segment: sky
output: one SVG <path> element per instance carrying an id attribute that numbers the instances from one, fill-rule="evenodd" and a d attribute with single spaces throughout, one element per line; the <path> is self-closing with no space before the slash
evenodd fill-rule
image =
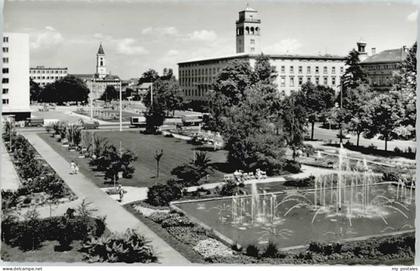
<path id="1" fill-rule="evenodd" d="M 69 74 L 95 73 L 96 53 L 101 42 L 105 51 L 108 71 L 119 76 L 123 79 L 138 78 L 147 69 L 152 68 L 161 73 L 164 67 L 173 68 L 177 74 L 177 63 L 194 59 L 231 55 L 235 53 L 235 24 L 239 11 L 244 9 L 247 3 L 259 12 L 262 21 L 261 28 L 262 49 L 264 53 L 317 55 L 326 53 L 345 56 L 361 38 L 366 42 L 368 51 L 374 46 L 378 52 L 387 49 L 398 48 L 404 45 L 411 46 L 416 39 L 417 27 L 417 10 L 413 2 L 387 2 L 383 1 L 369 2 L 299 2 L 267 0 L 142 0 L 78 0 L 74 1 L 58 0 L 6 0 L 4 4 L 4 31 L 29 33 L 30 39 L 30 66 L 69 67 Z"/>

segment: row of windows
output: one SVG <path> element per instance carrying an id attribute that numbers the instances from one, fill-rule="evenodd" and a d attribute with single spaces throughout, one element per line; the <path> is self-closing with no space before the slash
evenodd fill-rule
<path id="1" fill-rule="evenodd" d="M 54 79 L 57 80 L 63 77 L 57 76 L 31 76 L 32 79 L 52 79 L 50 80 Z"/>
<path id="2" fill-rule="evenodd" d="M 306 69 L 306 73 L 309 74 L 312 72 L 312 68 L 311 66 L 307 66 Z M 295 69 L 295 66 L 289 66 L 289 71 L 290 73 L 294 73 Z M 328 74 L 328 67 L 326 66 L 323 67 L 323 72 L 324 74 Z M 303 66 L 298 66 L 298 73 L 303 73 Z M 281 73 L 285 73 L 286 71 L 286 66 L 281 66 Z M 319 66 L 315 66 L 315 73 L 319 73 L 320 69 L 320 67 Z M 336 73 L 336 67 L 331 67 L 331 73 L 334 74 Z M 340 67 L 340 73 L 343 73 L 344 71 L 344 67 Z"/>
<path id="3" fill-rule="evenodd" d="M 312 77 L 307 77 L 306 80 L 308 82 L 312 82 L 318 85 L 320 84 L 320 77 L 315 77 L 315 81 L 314 82 L 312 81 Z M 295 81 L 296 81 L 294 76 L 290 76 L 289 79 L 289 87 L 294 87 L 295 85 Z M 331 77 L 331 84 L 332 86 L 336 86 L 337 85 L 339 80 L 338 77 Z M 280 87 L 285 87 L 286 85 L 286 77 L 284 76 L 283 75 L 280 79 Z M 300 86 L 304 83 L 304 78 L 302 77 L 298 77 L 297 83 L 299 87 Z M 329 83 L 328 77 L 326 75 L 323 79 L 322 84 L 324 85 L 328 85 Z"/>
<path id="4" fill-rule="evenodd" d="M 214 68 L 205 68 L 190 70 L 180 70 L 179 72 L 179 76 L 182 77 L 197 76 L 206 75 L 211 75 L 215 74 L 220 71 L 220 68 L 212 67 Z"/>
<path id="5" fill-rule="evenodd" d="M 366 69 L 369 70 L 383 70 L 394 69 L 398 69 L 399 67 L 399 65 L 397 64 L 385 64 L 383 65 L 370 65 L 366 66 Z"/>
<path id="6" fill-rule="evenodd" d="M 213 82 L 214 78 L 215 77 L 201 77 L 199 78 L 181 78 L 179 81 L 181 86 L 185 86 L 190 87 L 194 85 L 194 83 L 206 83 L 208 84 Z"/>
<path id="7" fill-rule="evenodd" d="M 31 73 L 48 73 L 63 74 L 68 72 L 65 70 L 35 70 L 31 69 L 30 72 Z"/>

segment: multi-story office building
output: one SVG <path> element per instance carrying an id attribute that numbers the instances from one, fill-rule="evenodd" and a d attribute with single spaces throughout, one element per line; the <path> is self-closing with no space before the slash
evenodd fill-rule
<path id="1" fill-rule="evenodd" d="M 393 80 L 394 76 L 399 73 L 401 65 L 407 56 L 407 49 L 404 45 L 402 48 L 386 50 L 376 54 L 375 49 L 376 48 L 372 48 L 372 55 L 363 60 L 361 64 L 366 74 L 370 85 L 374 90 L 381 91 L 387 91 L 392 88 Z"/>
<path id="2" fill-rule="evenodd" d="M 28 34 L 18 33 L 3 33 L 2 54 L 2 115 L 14 115 L 16 121 L 24 120 L 30 116 L 30 97 L 29 74 L 29 38 Z"/>
<path id="3" fill-rule="evenodd" d="M 257 11 L 248 7 L 244 10 L 239 12 L 239 19 L 236 23 L 236 55 L 216 58 L 187 61 L 178 63 L 179 81 L 181 87 L 187 100 L 205 100 L 207 97 L 207 91 L 211 89 L 214 80 L 219 71 L 230 61 L 234 59 L 241 59 L 247 61 L 253 66 L 256 58 L 261 52 L 260 46 L 261 30 L 261 20 Z M 341 56 L 323 55 L 304 55 L 273 54 L 269 55 L 271 65 L 275 66 L 278 73 L 276 83 L 280 92 L 288 95 L 292 91 L 297 91 L 303 83 L 310 81 L 315 84 L 328 86 L 334 89 L 338 92 L 340 88 L 340 79 L 345 69 L 345 57 Z"/>
<path id="4" fill-rule="evenodd" d="M 52 83 L 63 78 L 68 75 L 68 70 L 66 67 L 60 68 L 54 68 L 41 66 L 37 66 L 35 67 L 31 67 L 30 70 L 30 78 L 41 86 L 43 87 L 48 84 Z"/>

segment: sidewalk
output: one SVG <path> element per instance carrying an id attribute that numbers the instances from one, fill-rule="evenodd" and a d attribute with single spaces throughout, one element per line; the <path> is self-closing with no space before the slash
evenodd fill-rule
<path id="1" fill-rule="evenodd" d="M 29 133 L 22 134 L 26 137 L 39 153 L 55 170 L 58 174 L 81 200 L 85 199 L 93 204 L 91 205 L 98 210 L 95 214 L 99 216 L 106 216 L 106 224 L 108 229 L 112 232 L 125 232 L 127 228 L 132 228 L 138 230 L 146 239 L 150 241 L 159 258 L 160 263 L 168 265 L 180 265 L 187 264 L 190 262 L 178 252 L 171 247 L 155 233 L 133 215 L 102 191 L 86 177 L 81 172 L 77 175 L 70 175 L 69 172 L 70 171 L 68 162 L 56 152 L 36 134 Z"/>
<path id="2" fill-rule="evenodd" d="M 8 190 L 15 191 L 19 188 L 20 182 L 20 180 L 15 168 L 7 151 L 3 141 L 0 144 L 1 157 L 0 166 L 1 190 Z"/>

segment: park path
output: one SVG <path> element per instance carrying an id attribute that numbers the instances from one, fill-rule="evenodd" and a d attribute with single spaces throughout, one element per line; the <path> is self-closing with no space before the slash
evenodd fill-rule
<path id="1" fill-rule="evenodd" d="M 85 176 L 81 173 L 71 176 L 69 163 L 55 151 L 35 133 L 24 133 L 23 135 L 28 139 L 42 157 L 54 168 L 57 173 L 80 199 L 78 200 L 86 199 L 86 201 L 91 202 L 93 207 L 97 210 L 95 214 L 99 216 L 106 216 L 106 222 L 108 229 L 112 232 L 125 232 L 127 228 L 131 228 L 135 229 L 150 241 L 159 258 L 160 263 L 168 265 L 180 265 L 187 264 L 190 262 L 133 215 L 102 191 Z"/>
<path id="2" fill-rule="evenodd" d="M 18 188 L 20 184 L 20 180 L 15 168 L 11 160 L 11 158 L 5 146 L 3 140 L 0 144 L 1 157 L 0 166 L 0 171 L 1 189 L 3 190 L 7 190 L 16 191 Z"/>

